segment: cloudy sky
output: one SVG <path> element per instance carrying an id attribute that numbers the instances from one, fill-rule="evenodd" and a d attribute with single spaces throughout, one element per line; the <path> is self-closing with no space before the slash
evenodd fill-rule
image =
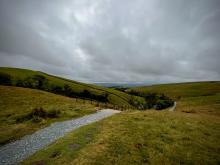
<path id="1" fill-rule="evenodd" d="M 220 0 L 0 0 L 0 66 L 20 67 L 43 71 L 48 73 L 62 76 L 81 81 L 90 82 L 170 82 L 212 80 L 220 80 Z"/>

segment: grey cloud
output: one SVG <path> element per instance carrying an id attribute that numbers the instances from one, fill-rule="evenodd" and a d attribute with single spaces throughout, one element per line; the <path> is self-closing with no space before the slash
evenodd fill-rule
<path id="1" fill-rule="evenodd" d="M 40 70 L 78 80 L 85 81 L 131 81 L 170 82 L 185 81 L 216 80 L 220 80 L 220 69 L 219 65 L 220 57 L 219 51 L 220 31 L 220 4 L 218 0 L 174 0 L 148 0 L 139 0 L 135 1 L 131 0 L 93 0 L 54 1 L 14 0 L 0 0 L 0 66 L 9 66 L 22 67 Z"/>

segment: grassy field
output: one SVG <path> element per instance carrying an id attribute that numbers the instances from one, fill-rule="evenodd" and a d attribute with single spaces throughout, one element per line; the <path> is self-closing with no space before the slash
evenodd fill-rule
<path id="1" fill-rule="evenodd" d="M 90 84 L 87 84 L 59 77 L 51 75 L 38 71 L 29 70 L 25 69 L 12 68 L 0 67 L 0 73 L 4 73 L 9 74 L 12 78 L 12 84 L 15 85 L 16 81 L 21 80 L 22 80 L 28 77 L 32 77 L 36 75 L 41 75 L 45 77 L 48 81 L 49 82 L 49 86 L 54 85 L 60 86 L 62 87 L 65 85 L 69 85 L 74 92 L 83 92 L 84 90 L 88 90 L 91 94 L 100 95 L 108 94 L 108 97 L 109 103 L 121 106 L 127 105 L 125 106 L 130 106 L 130 105 L 129 101 L 131 97 L 129 94 L 116 90 L 99 86 L 94 85 Z M 135 97 L 138 101 L 143 102 L 144 102 L 144 99 L 140 97 Z"/>
<path id="2" fill-rule="evenodd" d="M 24 164 L 30 164 L 38 162 L 43 162 L 46 164 L 104 164 L 102 165 L 111 164 L 192 164 L 218 164 L 220 160 L 219 154 L 220 150 L 219 142 L 220 134 L 220 125 L 219 118 L 207 118 L 196 115 L 178 112 L 158 112 L 152 111 L 140 112 L 137 111 L 133 112 L 125 112 L 92 125 L 87 126 L 72 133 L 52 144 L 46 149 L 39 152 L 23 163 Z M 54 157 L 54 153 L 59 153 Z M 71 146 L 78 146 L 72 148 Z"/>
<path id="3" fill-rule="evenodd" d="M 53 122 L 78 117 L 95 112 L 97 108 L 95 105 L 91 105 L 89 102 L 81 103 L 84 101 L 78 99 L 77 103 L 75 99 L 74 99 L 54 94 L 38 90 L 17 87 L 3 86 L 0 85 L 0 145 L 10 142 L 9 141 L 15 140 L 23 136 L 34 132 L 38 129 L 42 128 L 48 125 Z M 43 116 L 39 114 L 31 115 L 35 109 L 40 109 L 41 106 L 45 115 Z"/>
<path id="4" fill-rule="evenodd" d="M 151 92 L 164 93 L 168 96 L 177 101 L 177 111 L 182 111 L 188 113 L 198 113 L 216 115 L 220 116 L 220 83 L 219 81 L 217 82 L 203 82 L 187 83 L 169 84 L 159 85 L 155 85 L 147 87 L 138 87 L 129 89 L 129 90 L 133 90 L 144 93 Z"/>
<path id="5" fill-rule="evenodd" d="M 45 149 L 38 152 L 27 160 L 21 164 L 32 164 L 36 163 L 51 164 L 98 164 L 102 165 L 118 164 L 120 165 L 135 164 L 214 164 L 218 165 L 220 162 L 220 107 L 219 82 L 214 83 L 198 83 L 198 88 L 193 83 L 194 89 L 183 87 L 179 84 L 177 85 L 182 89 L 178 89 L 175 84 L 173 90 L 178 91 L 174 93 L 172 90 L 172 85 L 165 85 L 170 87 L 168 91 L 164 86 L 162 91 L 166 94 L 165 90 L 174 98 L 180 98 L 177 102 L 177 111 L 172 112 L 151 110 L 145 111 L 126 111 L 88 126 L 79 129 L 52 144 Z M 188 84 L 181 84 L 185 86 L 191 86 Z M 144 90 L 150 90 L 146 87 L 144 87 Z M 151 87 L 150 91 L 156 90 Z M 194 91 L 191 95 L 191 91 Z M 209 93 L 208 95 L 203 93 Z"/>
<path id="6" fill-rule="evenodd" d="M 201 82 L 185 83 L 167 84 L 156 85 L 140 87 L 131 88 L 127 91 L 132 90 L 145 93 L 149 92 L 164 93 L 168 96 L 172 98 L 177 100 L 178 99 L 189 97 L 203 96 L 207 96 L 214 95 L 220 93 L 220 81 L 215 81 L 211 82 Z"/>

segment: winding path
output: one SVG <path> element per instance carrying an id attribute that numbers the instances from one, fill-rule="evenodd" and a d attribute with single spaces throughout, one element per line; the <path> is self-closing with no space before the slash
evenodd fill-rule
<path id="1" fill-rule="evenodd" d="M 7 144 L 1 147 L 0 148 L 0 165 L 18 164 L 18 163 L 27 158 L 33 154 L 37 151 L 43 148 L 53 142 L 59 138 L 63 137 L 65 134 L 76 129 L 80 127 L 102 119 L 112 115 L 116 113 L 119 113 L 120 111 L 108 109 L 103 109 L 105 110 L 101 110 L 94 114 L 89 115 L 76 119 L 66 121 L 62 122 L 58 122 L 54 123 L 48 127 L 45 128 L 38 131 L 31 135 L 28 135 L 24 137 L 20 140 L 18 140 L 12 143 Z"/>
<path id="2" fill-rule="evenodd" d="M 174 105 L 167 111 L 175 111 L 176 107 L 176 102 L 175 100 Z"/>

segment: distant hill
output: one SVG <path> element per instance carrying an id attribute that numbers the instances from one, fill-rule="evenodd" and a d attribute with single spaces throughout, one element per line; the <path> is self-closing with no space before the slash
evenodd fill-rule
<path id="1" fill-rule="evenodd" d="M 170 97 L 174 99 L 189 97 L 204 96 L 215 95 L 220 93 L 220 81 L 208 81 L 206 82 L 194 82 L 182 83 L 166 84 L 154 85 L 150 86 L 146 86 L 130 88 L 126 91 L 135 91 L 144 93 L 153 92 L 159 93 L 163 93 Z"/>
<path id="2" fill-rule="evenodd" d="M 120 87 L 124 88 L 133 87 L 141 86 L 152 85 L 152 84 L 142 82 L 138 83 L 140 82 L 135 83 L 129 82 L 122 83 L 112 82 L 113 83 L 109 82 L 110 83 L 106 82 L 97 82 L 99 83 L 95 83 L 93 84 L 105 87 Z"/>
<path id="3" fill-rule="evenodd" d="M 129 94 L 119 91 L 112 89 L 107 88 L 91 84 L 87 84 L 59 77 L 38 71 L 35 71 L 26 69 L 14 68 L 0 67 L 0 76 L 5 74 L 10 76 L 11 78 L 11 85 L 22 86 L 26 85 L 24 86 L 28 87 L 31 81 L 30 89 L 31 88 L 37 88 L 48 91 L 53 91 L 58 94 L 65 90 L 69 95 L 74 96 L 83 97 L 100 101 L 105 101 L 112 104 L 122 106 L 131 106 L 129 102 L 131 97 Z M 37 85 L 35 81 L 36 78 L 41 80 L 43 79 L 46 83 L 45 87 L 37 81 Z M 144 99 L 140 97 L 135 97 L 136 100 L 140 102 L 144 102 Z"/>

